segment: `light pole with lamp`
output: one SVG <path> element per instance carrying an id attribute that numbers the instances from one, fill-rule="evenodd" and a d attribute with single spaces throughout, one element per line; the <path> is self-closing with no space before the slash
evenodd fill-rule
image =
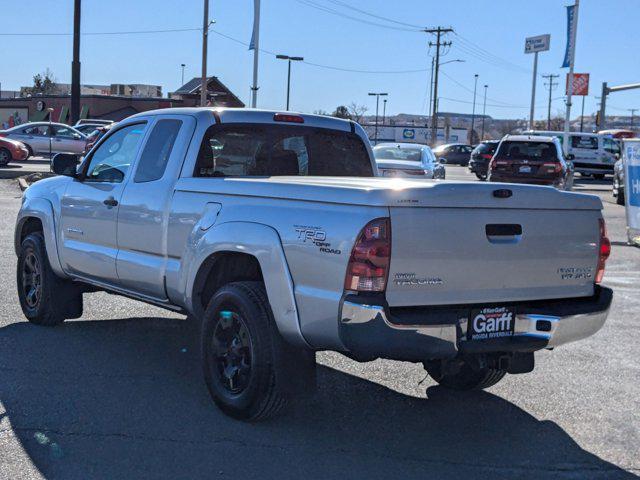
<path id="1" fill-rule="evenodd" d="M 382 123 L 383 127 L 385 124 L 386 114 L 386 110 L 387 98 L 383 99 L 383 114 Z"/>
<path id="2" fill-rule="evenodd" d="M 49 148 L 49 155 L 50 163 L 51 165 L 52 153 L 52 117 L 51 119 L 54 109 L 50 107 L 48 108 L 47 108 L 49 124 L 48 132 Z"/>
<path id="3" fill-rule="evenodd" d="M 477 86 L 478 74 L 474 74 L 474 94 L 473 98 L 472 117 L 471 122 L 470 139 L 469 144 L 473 144 L 474 125 L 475 121 L 475 116 L 476 96 Z"/>
<path id="4" fill-rule="evenodd" d="M 378 120 L 379 104 L 379 100 L 380 96 L 388 96 L 388 93 L 375 92 L 371 92 L 367 94 L 370 96 L 376 96 L 376 106 L 375 127 L 374 140 L 374 144 L 377 144 L 378 132 Z"/>
<path id="5" fill-rule="evenodd" d="M 485 122 L 486 105 L 487 93 L 488 85 L 484 84 L 484 95 L 483 108 L 483 112 L 480 141 L 484 140 Z"/>
<path id="6" fill-rule="evenodd" d="M 289 111 L 290 99 L 290 92 L 291 70 L 291 61 L 303 61 L 304 57 L 283 55 L 279 54 L 280 55 L 276 55 L 276 59 L 287 60 L 288 62 L 287 88 L 286 103 L 286 110 Z"/>

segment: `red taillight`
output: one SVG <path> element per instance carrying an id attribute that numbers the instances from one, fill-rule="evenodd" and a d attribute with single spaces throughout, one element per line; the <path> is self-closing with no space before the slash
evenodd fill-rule
<path id="1" fill-rule="evenodd" d="M 368 223 L 361 231 L 353 247 L 347 268 L 345 283 L 345 290 L 375 292 L 381 292 L 385 290 L 388 276 L 391 247 L 391 228 L 389 218 L 378 218 Z"/>
<path id="2" fill-rule="evenodd" d="M 598 264 L 595 279 L 595 283 L 600 283 L 603 278 L 605 270 L 605 264 L 610 254 L 611 250 L 611 244 L 609 239 L 607 236 L 606 224 L 603 218 L 599 218 L 599 239 L 598 260 Z"/>
<path id="3" fill-rule="evenodd" d="M 506 166 L 510 163 L 506 160 L 500 159 L 498 159 L 494 157 L 491 161 L 489 165 L 489 169 L 491 170 L 496 168 L 496 166 Z"/>
<path id="4" fill-rule="evenodd" d="M 282 122 L 297 123 L 304 123 L 304 119 L 302 116 L 296 115 L 277 113 L 272 117 L 274 121 Z"/>
<path id="5" fill-rule="evenodd" d="M 547 169 L 548 172 L 559 173 L 562 171 L 562 167 L 560 163 L 555 163 L 549 162 L 551 163 L 543 163 L 542 167 Z"/>
<path id="6" fill-rule="evenodd" d="M 492 157 L 492 155 L 490 154 L 480 154 L 481 158 L 488 159 L 490 160 Z"/>
<path id="7" fill-rule="evenodd" d="M 0 132 L 0 137 L 5 137 L 6 135 L 6 133 L 4 133 Z"/>

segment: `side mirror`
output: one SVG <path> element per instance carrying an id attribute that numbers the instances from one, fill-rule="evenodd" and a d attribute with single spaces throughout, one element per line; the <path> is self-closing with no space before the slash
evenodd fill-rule
<path id="1" fill-rule="evenodd" d="M 80 162 L 80 158 L 78 155 L 66 153 L 59 153 L 53 156 L 51 164 L 51 169 L 54 173 L 75 178 L 77 175 L 77 167 Z"/>
<path id="2" fill-rule="evenodd" d="M 438 162 L 441 164 L 446 164 L 447 162 L 445 158 L 442 157 L 438 159 Z"/>

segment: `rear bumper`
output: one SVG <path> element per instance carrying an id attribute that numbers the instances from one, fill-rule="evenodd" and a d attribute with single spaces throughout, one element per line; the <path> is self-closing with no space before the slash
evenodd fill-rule
<path id="1" fill-rule="evenodd" d="M 595 293 L 592 297 L 512 303 L 499 305 L 515 307 L 516 313 L 513 336 L 483 340 L 466 340 L 470 309 L 483 306 L 469 305 L 399 308 L 391 309 L 386 305 L 376 304 L 375 300 L 363 298 L 353 295 L 345 297 L 341 306 L 340 325 L 341 340 L 353 357 L 363 360 L 382 358 L 417 362 L 426 360 L 452 358 L 460 353 L 465 354 L 500 352 L 528 352 L 554 347 L 591 336 L 604 325 L 612 300 L 612 289 L 596 286 Z"/>
<path id="2" fill-rule="evenodd" d="M 561 177 L 549 177 L 545 178 L 539 177 L 513 176 L 490 173 L 489 177 L 489 181 L 493 182 L 508 183 L 516 183 L 536 185 L 543 186 L 555 186 L 559 185 L 561 181 Z"/>
<path id="3" fill-rule="evenodd" d="M 598 164 L 592 163 L 578 162 L 574 161 L 574 167 L 575 171 L 579 173 L 594 174 L 614 174 L 614 164 Z"/>

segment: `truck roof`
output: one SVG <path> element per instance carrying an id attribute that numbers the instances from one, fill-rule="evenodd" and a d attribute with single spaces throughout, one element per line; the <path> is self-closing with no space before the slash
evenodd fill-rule
<path id="1" fill-rule="evenodd" d="M 128 118 L 182 114 L 183 115 L 191 115 L 203 120 L 209 121 L 213 118 L 220 123 L 277 123 L 281 122 L 293 125 L 304 125 L 323 128 L 329 128 L 347 131 L 354 131 L 356 123 L 350 120 L 322 115 L 307 114 L 295 112 L 286 112 L 274 110 L 266 110 L 246 108 L 197 107 L 176 107 L 146 111 L 136 114 Z M 303 118 L 302 123 L 290 122 L 283 120 L 278 121 L 274 119 L 275 115 L 280 115 L 285 116 L 289 115 Z"/>

